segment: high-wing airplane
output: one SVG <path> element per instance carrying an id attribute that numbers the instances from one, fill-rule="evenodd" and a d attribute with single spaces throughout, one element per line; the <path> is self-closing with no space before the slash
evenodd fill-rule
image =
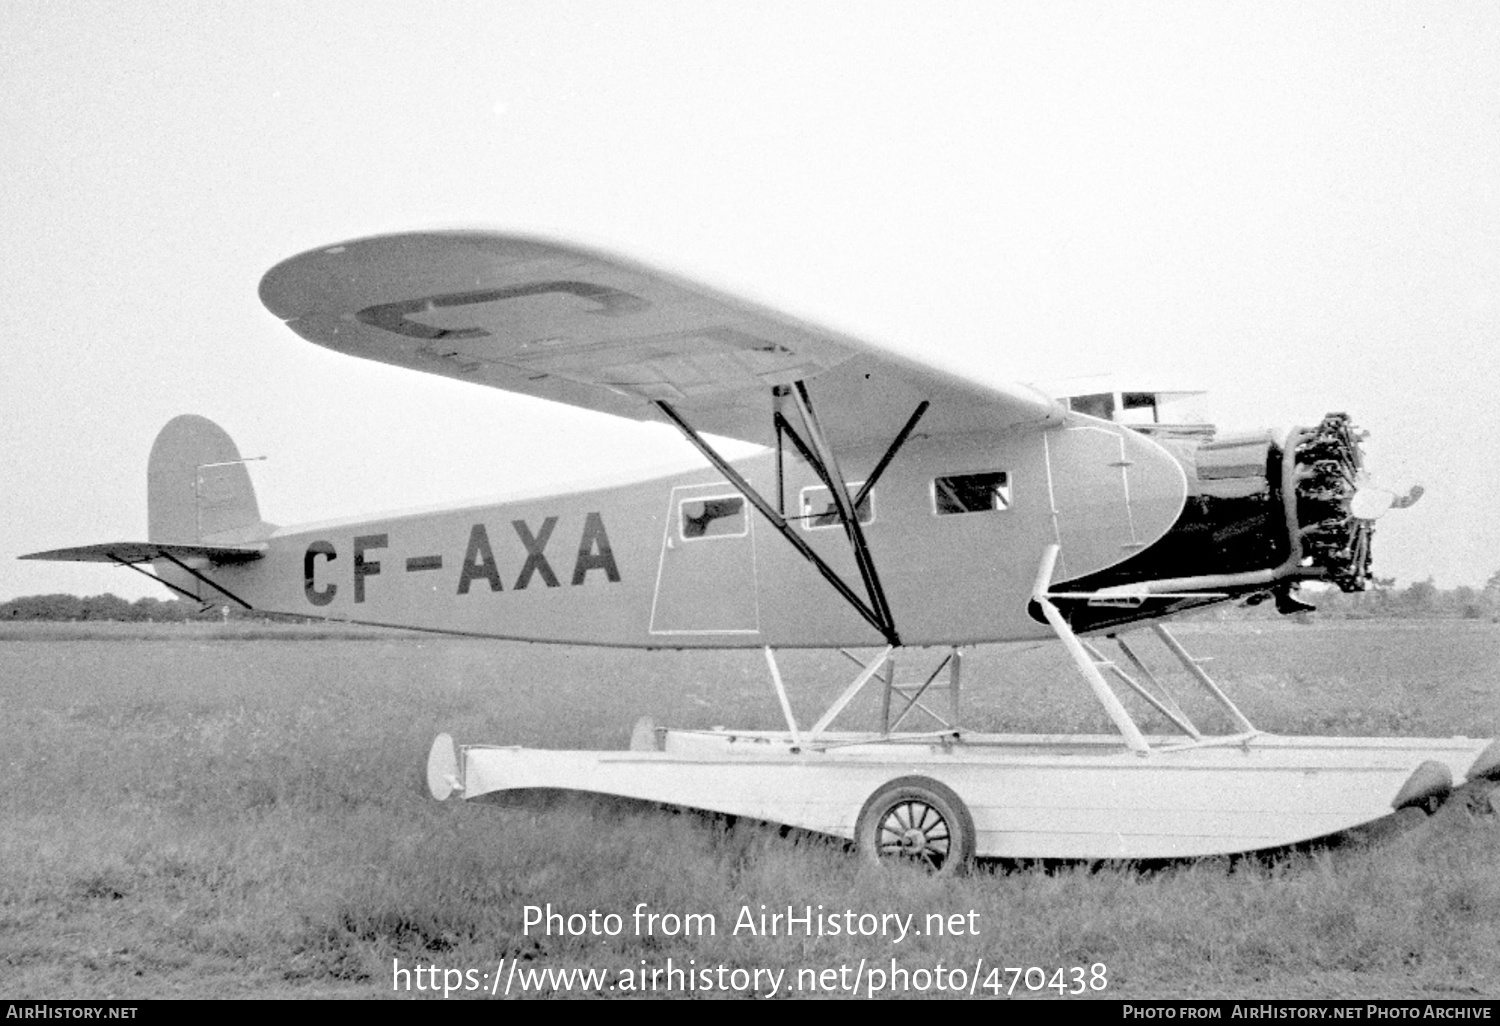
<path id="1" fill-rule="evenodd" d="M 856 840 L 863 849 L 958 864 L 972 854 L 1139 857 L 1261 848 L 1337 831 L 1500 774 L 1500 746 L 1482 742 L 1275 738 L 1259 732 L 1156 621 L 1215 602 L 1273 600 L 1284 613 L 1307 608 L 1294 593 L 1303 580 L 1360 590 L 1369 578 L 1372 522 L 1395 498 L 1365 484 L 1358 434 L 1343 413 L 1292 433 L 1221 436 L 1208 426 L 1156 423 L 1157 392 L 1052 395 L 939 368 L 625 260 L 554 242 L 495 233 L 446 231 L 372 237 L 310 251 L 275 266 L 260 283 L 263 303 L 302 337 L 338 352 L 625 417 L 673 424 L 706 459 L 703 470 L 582 492 L 304 527 L 277 527 L 263 522 L 243 462 L 228 435 L 201 417 L 177 417 L 161 431 L 149 460 L 149 540 L 60 549 L 23 558 L 111 561 L 146 571 L 181 594 L 260 610 L 500 638 L 641 648 L 735 647 L 765 649 L 786 732 L 638 731 L 630 753 L 567 753 L 435 744 L 428 774 L 437 797 L 542 787 L 597 790 L 792 823 Z M 1121 736 L 1065 739 L 972 734 L 958 726 L 959 666 L 964 645 L 1060 637 Z M 787 647 L 873 648 L 852 684 L 810 729 L 793 718 L 773 652 Z M 1104 658 L 1095 642 L 1149 624 L 1236 727 L 1228 736 L 1205 736 L 1123 640 L 1129 668 Z M 856 734 L 828 729 L 858 691 L 879 678 L 886 689 L 882 730 Z M 1144 735 L 1104 675 L 1108 673 L 1184 735 L 1169 741 Z M 926 683 L 903 687 L 892 673 L 894 650 L 945 649 Z M 761 444 L 760 455 L 730 462 L 709 435 Z M 946 667 L 953 711 L 941 716 L 923 698 Z M 936 730 L 900 733 L 909 714 L 932 715 Z"/>

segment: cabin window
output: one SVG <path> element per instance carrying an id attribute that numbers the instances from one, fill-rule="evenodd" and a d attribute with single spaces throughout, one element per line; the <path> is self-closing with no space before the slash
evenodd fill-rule
<path id="1" fill-rule="evenodd" d="M 746 514 L 744 497 L 737 495 L 726 495 L 684 500 L 680 506 L 681 515 L 680 532 L 683 541 L 690 541 L 728 537 L 740 537 L 748 534 L 748 520 Z"/>
<path id="2" fill-rule="evenodd" d="M 934 510 L 939 515 L 1002 511 L 1011 507 L 1011 497 L 1008 473 L 1002 470 L 978 473 L 936 477 L 933 486 Z"/>
<path id="3" fill-rule="evenodd" d="M 840 526 L 839 515 L 830 491 L 826 486 L 813 486 L 801 490 L 801 511 L 804 528 L 808 530 Z M 874 490 L 859 503 L 856 513 L 860 524 L 870 524 L 874 519 Z M 847 485 L 851 501 L 857 495 L 864 482 L 852 482 Z"/>

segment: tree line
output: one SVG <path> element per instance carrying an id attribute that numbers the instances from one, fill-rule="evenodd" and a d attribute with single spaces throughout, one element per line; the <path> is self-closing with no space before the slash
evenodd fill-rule
<path id="1" fill-rule="evenodd" d="M 112 594 L 83 597 L 61 593 L 20 597 L 0 604 L 0 621 L 98 621 L 157 622 L 218 621 L 226 618 L 221 606 L 207 605 L 183 598 L 158 599 L 146 596 L 132 602 Z M 250 611 L 231 609 L 227 619 L 261 619 L 266 618 Z"/>
<path id="2" fill-rule="evenodd" d="M 1396 588 L 1393 578 L 1375 578 L 1367 591 L 1347 594 L 1331 589 L 1314 594 L 1305 588 L 1302 595 L 1326 615 L 1350 618 L 1377 617 L 1424 617 L 1480 619 L 1500 619 L 1500 570 L 1481 589 L 1463 585 L 1450 589 L 1439 589 L 1431 578 Z M 111 594 L 83 597 L 66 594 L 49 594 L 16 598 L 0 604 L 0 622 L 29 620 L 73 621 L 178 622 L 229 619 L 245 620 L 280 619 L 284 617 L 244 610 L 204 604 L 183 598 L 160 599 L 147 597 L 132 602 Z M 1256 609 L 1260 614 L 1271 608 L 1269 602 Z"/>
<path id="3" fill-rule="evenodd" d="M 1431 577 L 1398 588 L 1392 578 L 1373 578 L 1369 588 L 1363 592 L 1345 593 L 1331 589 L 1316 593 L 1304 588 L 1300 596 L 1315 605 L 1320 613 L 1349 618 L 1373 617 L 1495 619 L 1500 617 L 1500 570 L 1481 588 L 1463 585 L 1448 589 L 1439 588 Z"/>

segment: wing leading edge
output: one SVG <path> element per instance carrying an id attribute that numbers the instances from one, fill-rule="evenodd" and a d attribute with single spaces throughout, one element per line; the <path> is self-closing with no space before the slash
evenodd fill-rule
<path id="1" fill-rule="evenodd" d="M 767 445 L 775 444 L 771 389 L 804 380 L 815 398 L 831 446 L 838 449 L 887 440 L 920 402 L 932 403 L 920 430 L 928 434 L 1002 430 L 1061 419 L 1062 411 L 1051 399 L 1021 386 L 981 383 L 636 263 L 559 243 L 501 233 L 446 231 L 372 237 L 314 250 L 282 262 L 265 274 L 259 290 L 263 303 L 302 337 L 338 352 L 639 420 L 660 419 L 654 402 L 667 401 L 704 432 Z"/>

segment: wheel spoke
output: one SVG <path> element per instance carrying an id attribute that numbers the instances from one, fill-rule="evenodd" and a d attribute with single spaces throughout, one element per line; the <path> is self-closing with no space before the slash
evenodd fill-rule
<path id="1" fill-rule="evenodd" d="M 898 781 L 889 787 L 885 795 L 877 794 L 861 817 L 861 824 L 858 828 L 859 844 L 869 855 L 882 860 L 889 858 L 921 864 L 936 872 L 944 872 L 967 863 L 973 848 L 972 830 L 962 803 L 939 783 L 901 786 L 906 781 Z"/>
<path id="2" fill-rule="evenodd" d="M 936 817 L 936 814 L 932 807 L 924 804 L 920 806 L 921 820 L 917 827 L 921 831 L 925 834 L 930 828 L 932 819 Z"/>

